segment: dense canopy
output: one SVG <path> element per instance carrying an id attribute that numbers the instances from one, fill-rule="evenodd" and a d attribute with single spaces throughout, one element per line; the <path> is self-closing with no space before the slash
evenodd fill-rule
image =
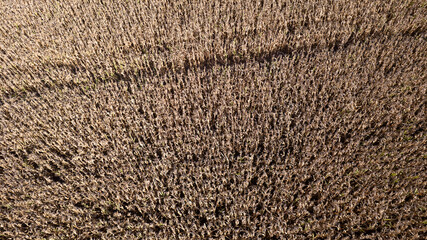
<path id="1" fill-rule="evenodd" d="M 219 0 L 130 0 L 124 1 L 102 0 L 1 0 L 0 6 L 0 239 L 367 239 L 421 239 L 426 236 L 427 208 L 426 62 L 427 57 L 426 28 L 427 5 L 425 1 L 371 0 L 355 1 Z"/>

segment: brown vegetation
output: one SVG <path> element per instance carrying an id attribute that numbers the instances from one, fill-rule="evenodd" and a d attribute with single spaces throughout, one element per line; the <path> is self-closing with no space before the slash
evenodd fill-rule
<path id="1" fill-rule="evenodd" d="M 15 1 L 5 0 L 0 3 L 0 156 L 0 239 L 71 239 L 135 239 L 160 238 L 205 239 L 209 238 L 232 239 L 420 239 L 426 235 L 427 218 L 426 189 L 427 162 L 426 107 L 427 100 L 426 63 L 426 27 L 427 5 L 422 1 L 284 1 L 262 0 L 211 1 L 75 0 Z"/>

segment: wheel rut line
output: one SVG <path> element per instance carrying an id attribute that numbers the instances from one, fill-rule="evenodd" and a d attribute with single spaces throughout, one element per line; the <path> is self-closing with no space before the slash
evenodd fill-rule
<path id="1" fill-rule="evenodd" d="M 363 35 L 356 38 L 353 33 L 345 40 L 336 40 L 326 45 L 311 44 L 298 47 L 293 47 L 287 44 L 283 44 L 270 51 L 262 51 L 258 53 L 250 52 L 244 56 L 240 56 L 237 54 L 230 53 L 223 56 L 219 54 L 211 55 L 201 61 L 191 62 L 187 56 L 183 66 L 173 68 L 175 62 L 167 62 L 163 68 L 155 69 L 153 60 L 148 62 L 149 67 L 145 69 L 132 69 L 103 76 L 99 76 L 89 73 L 90 76 L 83 83 L 69 82 L 63 82 L 51 84 L 44 84 L 38 87 L 31 86 L 23 92 L 19 91 L 4 92 L 0 93 L 0 107 L 2 107 L 6 101 L 13 99 L 25 99 L 29 96 L 39 97 L 55 89 L 62 89 L 67 88 L 72 90 L 80 88 L 84 94 L 84 87 L 94 84 L 101 84 L 113 82 L 136 82 L 134 79 L 160 78 L 172 74 L 180 74 L 187 76 L 191 71 L 206 70 L 210 70 L 216 66 L 225 67 L 229 67 L 249 62 L 262 63 L 270 62 L 275 58 L 283 56 L 289 56 L 313 54 L 317 54 L 325 50 L 335 52 L 343 51 L 356 44 L 379 39 L 385 37 L 389 40 L 391 40 L 388 35 L 381 35 L 380 32 L 375 32 L 370 35 Z M 77 71 L 82 72 L 88 71 L 85 67 L 64 64 L 55 69 L 64 69 L 73 72 L 77 75 Z M 391 34 L 395 37 L 400 36 L 413 38 L 412 34 Z"/>

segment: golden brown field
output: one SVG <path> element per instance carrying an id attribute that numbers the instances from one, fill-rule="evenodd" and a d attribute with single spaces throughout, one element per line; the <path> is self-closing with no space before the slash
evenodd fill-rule
<path id="1" fill-rule="evenodd" d="M 211 0 L 129 0 L 123 1 L 101 0 L 0 0 L 0 239 L 422 239 L 427 233 L 427 116 L 427 65 L 427 4 L 423 1 L 373 0 L 369 1 Z"/>

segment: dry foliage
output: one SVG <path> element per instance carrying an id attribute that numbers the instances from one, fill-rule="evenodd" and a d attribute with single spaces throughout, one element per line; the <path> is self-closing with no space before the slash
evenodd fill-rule
<path id="1" fill-rule="evenodd" d="M 310 1 L 246 0 L 220 1 L 67 0 L 21 1 L 2 0 L 0 4 L 0 156 L 0 239 L 71 239 L 180 239 L 422 239 L 426 234 L 427 215 L 426 54 L 427 6 L 424 1 Z"/>

